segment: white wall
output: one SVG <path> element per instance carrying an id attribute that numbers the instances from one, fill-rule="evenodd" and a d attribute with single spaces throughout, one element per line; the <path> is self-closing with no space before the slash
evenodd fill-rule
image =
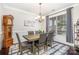
<path id="1" fill-rule="evenodd" d="M 38 30 L 38 23 L 36 24 L 37 26 L 30 28 L 32 27 L 28 27 L 24 26 L 24 21 L 27 20 L 32 20 L 36 21 L 35 18 L 37 15 L 34 14 L 29 12 L 18 9 L 12 8 L 13 7 L 9 8 L 11 7 L 7 8 L 4 8 L 4 14 L 9 14 L 13 15 L 14 19 L 13 25 L 14 25 L 13 27 L 13 31 L 27 31 L 34 30 L 32 31 Z"/>
<path id="2" fill-rule="evenodd" d="M 79 18 L 79 5 L 78 5 L 73 8 L 72 9 L 72 14 L 73 24 L 75 24 Z"/>
<path id="3" fill-rule="evenodd" d="M 0 3 L 0 48 L 1 50 L 2 42 L 2 38 L 3 40 L 2 35 L 2 5 Z"/>
<path id="4" fill-rule="evenodd" d="M 1 31 L 1 5 L 0 7 L 0 33 Z"/>

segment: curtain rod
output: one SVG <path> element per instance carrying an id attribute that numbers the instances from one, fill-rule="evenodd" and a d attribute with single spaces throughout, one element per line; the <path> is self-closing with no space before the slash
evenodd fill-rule
<path id="1" fill-rule="evenodd" d="M 64 11 L 66 10 L 63 10 L 56 12 L 52 14 L 46 16 L 50 16 L 56 14 L 60 12 Z"/>
<path id="2" fill-rule="evenodd" d="M 74 8 L 72 7 L 72 6 L 59 11 L 52 14 L 46 16 L 50 16 L 58 13 L 64 11 L 69 8 Z"/>

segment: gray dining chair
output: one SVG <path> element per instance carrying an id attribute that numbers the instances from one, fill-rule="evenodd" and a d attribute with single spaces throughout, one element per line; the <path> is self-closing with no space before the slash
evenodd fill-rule
<path id="1" fill-rule="evenodd" d="M 39 31 L 35 31 L 35 34 L 40 34 L 40 32 Z"/>
<path id="2" fill-rule="evenodd" d="M 29 44 L 28 43 L 27 41 L 21 42 L 20 38 L 18 33 L 16 33 L 17 38 L 19 46 L 19 51 L 21 56 L 23 54 L 23 50 L 24 51 L 28 49 L 31 50 L 31 46 L 33 45 Z"/>
<path id="3" fill-rule="evenodd" d="M 34 35 L 34 31 L 28 31 L 28 35 Z"/>
<path id="4" fill-rule="evenodd" d="M 47 40 L 47 46 L 53 47 L 52 46 L 52 44 L 54 40 L 54 32 L 49 32 L 47 38 L 46 42 Z"/>
<path id="5" fill-rule="evenodd" d="M 43 47 L 44 47 L 44 51 L 45 50 L 46 40 L 46 34 L 40 34 L 40 38 L 39 39 L 35 44 L 35 46 L 36 46 L 38 50 L 38 54 L 39 54 L 40 48 Z"/>

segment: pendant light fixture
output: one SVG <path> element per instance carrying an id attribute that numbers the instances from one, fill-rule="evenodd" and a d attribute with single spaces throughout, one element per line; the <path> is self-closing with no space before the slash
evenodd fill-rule
<path id="1" fill-rule="evenodd" d="M 41 6 L 42 8 L 42 3 L 39 3 L 39 22 L 41 23 L 43 21 L 44 17 L 42 15 L 41 8 L 42 10 Z"/>

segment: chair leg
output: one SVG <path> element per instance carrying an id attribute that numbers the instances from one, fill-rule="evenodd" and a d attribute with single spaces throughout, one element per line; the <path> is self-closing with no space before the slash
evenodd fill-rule
<path id="1" fill-rule="evenodd" d="M 23 49 L 21 47 L 20 49 L 20 55 L 24 54 L 23 53 Z"/>
<path id="2" fill-rule="evenodd" d="M 47 51 L 47 47 L 48 46 L 44 45 L 44 51 Z"/>
<path id="3" fill-rule="evenodd" d="M 38 56 L 39 54 L 39 46 L 38 48 Z"/>
<path id="4" fill-rule="evenodd" d="M 19 51 L 18 50 L 17 55 L 21 55 L 21 52 Z"/>
<path id="5" fill-rule="evenodd" d="M 52 47 L 52 41 L 51 43 L 51 49 Z"/>
<path id="6" fill-rule="evenodd" d="M 46 51 L 45 46 L 44 44 L 44 51 Z"/>
<path id="7" fill-rule="evenodd" d="M 22 50 L 20 55 L 24 54 L 23 53 Z"/>
<path id="8" fill-rule="evenodd" d="M 45 46 L 46 52 L 48 48 L 48 47 L 46 44 Z"/>

